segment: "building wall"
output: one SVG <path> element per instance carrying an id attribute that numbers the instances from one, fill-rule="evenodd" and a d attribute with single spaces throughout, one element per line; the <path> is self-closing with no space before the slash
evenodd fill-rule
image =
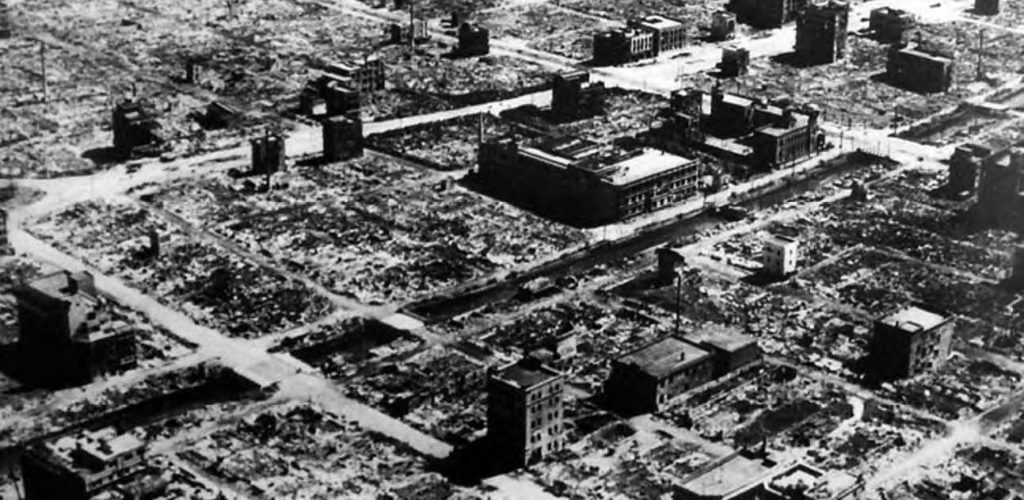
<path id="1" fill-rule="evenodd" d="M 890 380 L 909 377 L 933 370 L 948 357 L 955 323 L 951 319 L 933 329 L 916 332 L 906 332 L 877 320 L 875 324 L 871 348 L 872 371 L 882 380 Z"/>
<path id="2" fill-rule="evenodd" d="M 797 15 L 796 43 L 795 50 L 798 59 L 808 64 L 826 64 L 844 58 L 846 50 L 848 15 L 848 8 L 842 3 L 830 3 L 819 6 L 812 5 Z"/>
<path id="3" fill-rule="evenodd" d="M 491 377 L 488 382 L 488 437 L 496 447 L 495 452 L 511 465 L 522 466 L 544 458 L 562 449 L 565 445 L 564 432 L 564 377 L 555 377 L 536 387 L 525 390 Z"/>
<path id="4" fill-rule="evenodd" d="M 786 245 L 777 245 L 770 242 L 765 245 L 763 253 L 763 265 L 767 273 L 773 276 L 783 277 L 792 274 L 797 270 L 798 257 L 798 248 L 796 244 Z"/>
<path id="5" fill-rule="evenodd" d="M 936 60 L 922 56 L 914 52 L 900 50 L 893 48 L 888 56 L 886 77 L 893 84 L 911 91 L 923 93 L 936 93 L 948 91 L 952 84 L 953 74 L 953 62 L 949 60 Z"/>
<path id="6" fill-rule="evenodd" d="M 83 479 L 65 468 L 53 463 L 36 450 L 27 450 L 22 456 L 20 462 L 25 500 L 88 500 L 89 496 Z"/>
<path id="7" fill-rule="evenodd" d="M 776 28 L 793 20 L 796 12 L 807 2 L 800 0 L 730 0 L 728 9 L 736 14 L 739 21 L 758 28 Z"/>
<path id="8" fill-rule="evenodd" d="M 652 377 L 639 366 L 618 361 L 613 361 L 612 370 L 605 384 L 605 396 L 609 406 L 628 414 L 641 414 L 659 411 L 665 404 L 688 390 L 703 384 L 713 379 L 715 370 L 713 357 L 709 356 L 661 378 Z"/>
<path id="9" fill-rule="evenodd" d="M 983 162 L 980 181 L 978 187 L 978 202 L 975 213 L 981 226 L 996 227 L 1013 230 L 1024 230 L 1024 150 L 1015 149 L 1011 151 L 991 156 Z M 998 160 L 1008 154 L 1010 157 L 1008 166 L 999 165 Z"/>

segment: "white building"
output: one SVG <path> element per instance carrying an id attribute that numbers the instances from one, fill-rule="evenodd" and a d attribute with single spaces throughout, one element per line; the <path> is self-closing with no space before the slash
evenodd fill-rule
<path id="1" fill-rule="evenodd" d="M 799 244 L 797 240 L 782 236 L 772 236 L 765 243 L 762 258 L 763 270 L 769 275 L 777 277 L 784 277 L 796 272 L 799 259 Z"/>

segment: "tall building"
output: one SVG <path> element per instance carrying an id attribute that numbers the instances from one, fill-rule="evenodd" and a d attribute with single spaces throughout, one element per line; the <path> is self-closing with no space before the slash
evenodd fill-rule
<path id="1" fill-rule="evenodd" d="M 869 28 L 876 40 L 886 43 L 905 43 L 910 41 L 910 37 L 915 31 L 917 21 L 914 15 L 903 10 L 886 7 L 880 7 L 870 11 Z"/>
<path id="2" fill-rule="evenodd" d="M 896 45 L 891 48 L 888 55 L 886 77 L 891 84 L 917 93 L 938 93 L 948 91 L 953 84 L 954 61 L 951 57 L 924 51 L 913 45 L 902 46 Z"/>
<path id="3" fill-rule="evenodd" d="M 604 394 L 609 406 L 628 414 L 639 414 L 659 411 L 667 402 L 688 390 L 714 379 L 715 361 L 710 352 L 680 338 L 670 336 L 658 340 L 624 355 L 613 361 L 611 371 L 604 387 Z"/>
<path id="4" fill-rule="evenodd" d="M 250 139 L 251 159 L 251 173 L 259 175 L 270 174 L 285 170 L 285 141 L 283 136 L 278 134 L 270 134 Z"/>
<path id="5" fill-rule="evenodd" d="M 737 18 L 736 14 L 728 11 L 716 11 L 712 16 L 712 21 L 710 29 L 710 35 L 713 41 L 722 41 L 732 39 L 736 28 Z"/>
<path id="6" fill-rule="evenodd" d="M 681 49 L 686 45 L 686 27 L 682 22 L 659 15 L 654 15 L 630 20 L 627 24 L 633 28 L 653 34 L 653 53 L 655 57 L 664 53 Z"/>
<path id="7" fill-rule="evenodd" d="M 19 325 L 19 355 L 25 362 L 26 374 L 42 385 L 65 386 L 85 383 L 98 375 L 124 370 L 135 366 L 137 362 L 136 343 L 136 328 L 130 318 L 115 317 L 96 293 L 92 276 L 87 273 L 57 272 L 16 288 L 13 293 L 17 301 Z"/>
<path id="8" fill-rule="evenodd" d="M 976 144 L 966 144 L 957 147 L 949 161 L 949 172 L 947 186 L 947 191 L 952 194 L 961 194 L 972 197 L 976 191 L 982 164 L 985 158 L 989 157 L 992 153 L 992 149 Z"/>
<path id="9" fill-rule="evenodd" d="M 989 155 L 982 163 L 981 173 L 978 188 L 978 199 L 975 211 L 977 222 L 983 227 L 995 227 L 1017 231 L 1024 231 L 1024 142 L 1016 146 Z"/>
<path id="10" fill-rule="evenodd" d="M 616 221 L 665 208 L 696 194 L 699 169 L 699 161 L 647 148 L 630 151 L 608 147 L 577 138 L 564 137 L 527 145 L 510 138 L 489 141 L 480 146 L 477 179 L 487 190 L 497 195 L 542 212 L 548 216 L 580 225 L 597 225 Z"/>
<path id="11" fill-rule="evenodd" d="M 585 71 L 574 71 L 567 73 L 555 75 L 553 79 L 551 112 L 553 120 L 557 122 L 569 122 L 602 114 L 604 110 L 604 104 L 605 88 L 603 83 L 590 84 L 590 74 Z"/>
<path id="12" fill-rule="evenodd" d="M 739 21 L 757 28 L 777 28 L 795 19 L 796 15 L 806 4 L 808 0 L 730 0 L 727 9 L 736 14 Z"/>
<path id="13" fill-rule="evenodd" d="M 335 162 L 362 156 L 363 152 L 363 129 L 361 121 L 343 116 L 327 117 L 322 124 L 323 153 L 325 161 Z"/>
<path id="14" fill-rule="evenodd" d="M 830 0 L 825 3 L 813 3 L 798 13 L 796 20 L 796 39 L 795 52 L 798 60 L 806 64 L 829 64 L 845 57 L 848 34 L 847 30 L 849 13 L 849 5 L 843 2 Z"/>
<path id="15" fill-rule="evenodd" d="M 339 82 L 342 86 L 365 93 L 383 90 L 385 86 L 385 70 L 383 62 L 379 57 L 367 57 L 360 61 L 347 61 L 330 63 L 324 68 L 323 75 L 327 82 L 334 81 Z"/>
<path id="16" fill-rule="evenodd" d="M 487 415 L 488 423 L 487 436 L 496 456 L 502 463 L 518 467 L 538 461 L 562 449 L 565 444 L 564 388 L 565 380 L 564 375 L 543 365 L 526 361 L 522 361 L 499 370 L 489 376 L 487 386 L 488 402 Z"/>
<path id="17" fill-rule="evenodd" d="M 143 467 L 144 443 L 131 435 L 117 435 L 112 427 L 94 432 L 84 432 L 79 435 L 65 437 L 29 448 L 21 457 L 21 467 L 25 500 L 91 500 L 107 490 L 116 490 L 118 485 L 129 482 Z"/>
<path id="18" fill-rule="evenodd" d="M 799 241 L 783 236 L 772 236 L 765 241 L 762 257 L 762 263 L 764 271 L 767 275 L 779 278 L 786 277 L 796 272 L 798 268 L 799 256 Z"/>
<path id="19" fill-rule="evenodd" d="M 483 56 L 489 54 L 489 30 L 480 26 L 468 23 L 463 23 L 458 30 L 458 48 L 457 53 L 461 56 L 471 57 L 472 56 Z"/>
<path id="20" fill-rule="evenodd" d="M 154 116 L 154 112 L 149 104 L 144 101 L 124 100 L 117 105 L 113 112 L 113 146 L 117 153 L 126 157 L 138 153 L 147 154 L 161 140 L 158 134 L 160 126 Z"/>
<path id="21" fill-rule="evenodd" d="M 954 318 L 947 313 L 924 305 L 913 305 L 898 309 L 875 322 L 874 332 L 870 347 L 870 372 L 880 380 L 891 380 L 910 377 L 933 370 L 948 358 L 954 330 Z"/>

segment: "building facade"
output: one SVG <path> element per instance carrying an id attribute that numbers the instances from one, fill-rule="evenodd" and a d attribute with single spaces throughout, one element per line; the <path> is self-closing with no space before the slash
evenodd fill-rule
<path id="1" fill-rule="evenodd" d="M 827 64 L 832 63 L 845 57 L 848 33 L 849 4 L 831 0 L 826 3 L 812 3 L 798 13 L 796 19 L 796 38 L 795 51 L 797 59 L 804 64 Z"/>
<path id="2" fill-rule="evenodd" d="M 604 113 L 605 88 L 603 83 L 590 84 L 590 74 L 585 71 L 574 71 L 567 73 L 555 75 L 553 79 L 551 116 L 555 122 L 568 122 L 599 115 Z"/>
<path id="3" fill-rule="evenodd" d="M 762 257 L 762 264 L 764 270 L 767 275 L 779 278 L 786 277 L 796 272 L 798 268 L 799 258 L 799 242 L 794 239 L 783 236 L 772 236 L 765 241 Z"/>
<path id="4" fill-rule="evenodd" d="M 897 45 L 891 48 L 888 55 L 886 77 L 891 84 L 917 93 L 939 93 L 948 91 L 953 84 L 954 60 L 949 57 L 920 50 L 914 45 L 901 46 Z"/>
<path id="5" fill-rule="evenodd" d="M 114 109 L 112 122 L 113 136 L 113 147 L 119 155 L 126 157 L 136 154 L 148 154 L 162 141 L 158 133 L 160 126 L 155 117 L 155 113 L 150 105 L 143 101 L 126 100 L 119 103 Z"/>
<path id="6" fill-rule="evenodd" d="M 951 194 L 957 194 L 965 196 L 973 196 L 976 192 L 983 161 L 993 153 L 992 149 L 976 144 L 966 144 L 957 147 L 950 159 L 949 164 L 947 191 Z"/>
<path id="7" fill-rule="evenodd" d="M 609 407 L 628 414 L 639 414 L 659 411 L 667 402 L 691 389 L 714 379 L 715 362 L 711 353 L 678 337 L 666 337 L 624 355 L 613 361 L 611 372 L 604 385 L 604 394 Z"/>
<path id="8" fill-rule="evenodd" d="M 687 40 L 686 26 L 682 22 L 659 15 L 652 15 L 647 17 L 630 20 L 628 24 L 632 28 L 650 33 L 653 37 L 653 55 L 656 57 L 661 54 L 682 49 L 685 45 Z"/>
<path id="9" fill-rule="evenodd" d="M 870 371 L 880 380 L 892 380 L 910 377 L 933 370 L 948 358 L 954 330 L 954 318 L 946 312 L 923 305 L 914 305 L 898 309 L 875 322 L 874 332 L 870 347 Z"/>
<path id="10" fill-rule="evenodd" d="M 599 66 L 612 66 L 655 57 L 654 34 L 649 31 L 635 28 L 623 28 L 599 32 L 594 35 L 593 46 L 593 62 Z"/>
<path id="11" fill-rule="evenodd" d="M 267 175 L 285 170 L 285 144 L 284 137 L 279 134 L 270 134 L 263 136 L 250 139 L 251 161 L 251 173 L 255 175 Z"/>
<path id="12" fill-rule="evenodd" d="M 732 46 L 723 47 L 722 58 L 717 67 L 722 77 L 731 78 L 746 75 L 748 72 L 750 58 L 748 49 Z"/>
<path id="13" fill-rule="evenodd" d="M 796 15 L 806 4 L 807 0 L 730 0 L 727 9 L 736 14 L 739 21 L 757 28 L 777 28 L 795 19 Z"/>
<path id="14" fill-rule="evenodd" d="M 323 154 L 326 161 L 336 162 L 362 156 L 364 150 L 362 121 L 344 116 L 327 117 L 322 123 Z"/>
<path id="15" fill-rule="evenodd" d="M 349 61 L 330 63 L 324 68 L 324 77 L 329 81 L 339 82 L 342 86 L 365 93 L 383 90 L 385 86 L 385 68 L 382 60 L 378 57 L 368 57 L 360 61 Z"/>
<path id="16" fill-rule="evenodd" d="M 480 146 L 477 172 L 475 177 L 486 190 L 554 218 L 581 225 L 596 225 L 620 220 L 667 207 L 696 194 L 699 171 L 698 161 L 651 149 L 627 151 L 610 148 L 577 138 L 558 138 L 532 145 L 520 144 L 516 139 L 506 138 L 486 142 Z"/>
<path id="17" fill-rule="evenodd" d="M 710 35 L 713 41 L 722 41 L 732 39 L 736 28 L 737 21 L 737 17 L 735 13 L 727 11 L 716 11 L 712 16 L 712 21 L 710 29 Z"/>
<path id="18" fill-rule="evenodd" d="M 112 428 L 93 432 L 84 432 L 79 435 L 60 438 L 54 441 L 32 447 L 21 455 L 21 468 L 25 500 L 91 500 L 107 489 L 114 488 L 117 484 L 128 480 L 142 468 L 145 445 L 132 435 L 117 435 Z"/>
<path id="19" fill-rule="evenodd" d="M 499 370 L 489 376 L 487 384 L 487 418 L 488 422 L 487 437 L 501 463 L 517 467 L 527 465 L 543 459 L 565 447 L 564 375 L 544 365 L 523 361 Z"/>
<path id="20" fill-rule="evenodd" d="M 1017 231 L 1024 231 L 1024 143 L 992 154 L 985 158 L 982 165 L 978 188 L 978 200 L 974 210 L 977 223 L 983 227 L 994 227 Z"/>

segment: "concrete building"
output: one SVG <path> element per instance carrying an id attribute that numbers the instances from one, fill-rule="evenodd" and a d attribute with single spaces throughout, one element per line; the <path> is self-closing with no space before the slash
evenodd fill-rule
<path id="1" fill-rule="evenodd" d="M 377 91 L 385 89 L 385 68 L 382 60 L 378 57 L 367 57 L 360 61 L 350 61 L 329 63 L 323 70 L 324 85 L 337 81 L 341 86 L 364 93 Z"/>
<path id="2" fill-rule="evenodd" d="M 1017 231 L 1024 231 L 1024 142 L 1013 147 L 992 154 L 985 158 L 982 165 L 978 189 L 978 200 L 975 208 L 976 222 L 983 227 L 994 227 Z"/>
<path id="3" fill-rule="evenodd" d="M 745 75 L 748 73 L 749 62 L 750 58 L 748 49 L 734 46 L 727 46 L 723 48 L 721 63 L 716 64 L 721 76 L 729 78 Z"/>
<path id="4" fill-rule="evenodd" d="M 143 469 L 144 443 L 130 434 L 117 435 L 112 427 L 97 432 L 84 432 L 79 435 L 62 437 L 56 440 L 29 448 L 21 457 L 21 468 L 25 500 L 88 500 L 100 497 L 103 492 L 117 491 L 120 485 L 130 493 L 130 479 Z"/>
<path id="5" fill-rule="evenodd" d="M 772 475 L 763 485 L 763 500 L 850 500 L 859 499 L 865 490 L 865 481 L 841 471 L 833 471 L 827 472 L 802 462 L 798 462 Z"/>
<path id="6" fill-rule="evenodd" d="M 569 122 L 604 114 L 605 89 L 604 84 L 599 82 L 590 84 L 590 74 L 585 71 L 575 71 L 556 75 L 553 77 L 551 117 L 556 122 Z"/>
<path id="7" fill-rule="evenodd" d="M 593 46 L 593 61 L 596 66 L 613 66 L 655 57 L 657 52 L 655 46 L 654 33 L 648 30 L 633 28 L 620 28 L 599 32 L 594 35 Z"/>
<path id="8" fill-rule="evenodd" d="M 870 11 L 869 22 L 869 29 L 876 40 L 886 43 L 908 43 L 916 30 L 917 20 L 915 16 L 907 11 L 885 7 L 880 7 Z"/>
<path id="9" fill-rule="evenodd" d="M 974 13 L 980 15 L 991 16 L 998 15 L 1001 9 L 1000 0 L 975 0 L 974 5 Z"/>
<path id="10" fill-rule="evenodd" d="M 945 92 L 949 90 L 953 82 L 954 60 L 945 56 L 920 50 L 914 45 L 901 46 L 897 45 L 890 49 L 888 56 L 886 77 L 891 84 L 917 93 L 934 93 Z"/>
<path id="11" fill-rule="evenodd" d="M 602 146 L 582 139 L 568 137 L 551 139 L 532 145 L 519 144 L 517 140 L 509 138 L 485 142 L 479 149 L 479 169 L 475 177 L 487 190 L 499 196 L 543 212 L 548 216 L 582 225 L 596 225 L 624 219 L 670 206 L 696 194 L 699 169 L 699 161 L 647 148 L 629 151 Z"/>
<path id="12" fill-rule="evenodd" d="M 933 370 L 948 358 L 954 330 L 954 318 L 945 312 L 922 305 L 914 305 L 898 309 L 875 322 L 874 332 L 870 347 L 870 371 L 880 380 L 891 380 L 910 377 Z"/>
<path id="13" fill-rule="evenodd" d="M 62 387 L 86 383 L 99 375 L 118 372 L 137 366 L 136 328 L 128 318 L 114 317 L 96 292 L 92 276 L 87 273 L 56 272 L 15 288 L 19 325 L 18 354 L 25 363 L 23 370 L 27 376 L 40 385 Z"/>
<path id="14" fill-rule="evenodd" d="M 977 190 L 978 180 L 984 159 L 992 155 L 993 151 L 987 147 L 976 144 L 966 144 L 957 147 L 950 159 L 948 180 L 946 190 L 951 194 L 966 196 L 973 196 Z"/>
<path id="15" fill-rule="evenodd" d="M 561 450 L 565 446 L 564 375 L 544 365 L 523 361 L 499 370 L 488 377 L 487 388 L 487 415 L 488 423 L 487 436 L 496 458 L 503 464 L 516 467 L 533 463 Z"/>
<path id="16" fill-rule="evenodd" d="M 653 37 L 653 50 L 655 58 L 661 54 L 682 49 L 685 45 L 687 40 L 686 26 L 682 22 L 659 15 L 653 15 L 642 18 L 633 19 L 628 22 L 628 27 L 651 33 Z"/>
<path id="17" fill-rule="evenodd" d="M 146 101 L 123 100 L 114 108 L 112 125 L 114 150 L 121 156 L 126 157 L 136 154 L 148 154 L 154 151 L 156 146 L 161 142 L 158 132 L 160 126 L 155 117 L 155 113 Z"/>
<path id="18" fill-rule="evenodd" d="M 682 500 L 853 500 L 862 498 L 865 487 L 864 481 L 841 471 L 824 471 L 800 462 L 787 465 L 778 464 L 768 457 L 758 456 L 748 452 L 737 452 L 712 462 L 698 471 L 683 485 L 675 498 Z"/>
<path id="19" fill-rule="evenodd" d="M 609 406 L 628 414 L 639 414 L 659 411 L 666 403 L 690 389 L 704 384 L 714 378 L 715 361 L 711 353 L 683 339 L 669 336 L 656 341 L 624 355 L 613 361 L 611 372 L 604 385 L 604 393 Z"/>
<path id="20" fill-rule="evenodd" d="M 804 160 L 824 148 L 824 136 L 820 130 L 818 122 L 819 111 L 811 107 L 797 108 L 780 100 L 774 103 L 725 93 L 717 86 L 710 95 L 710 108 L 707 94 L 699 90 L 676 90 L 671 99 L 671 108 L 663 113 L 662 127 L 654 134 L 668 151 L 682 151 L 692 146 L 717 157 L 726 163 L 738 167 L 759 170 L 773 169 Z"/>
<path id="21" fill-rule="evenodd" d="M 807 0 L 730 0 L 727 9 L 736 14 L 739 21 L 757 28 L 777 28 L 795 19 L 796 15 L 806 4 Z"/>
<path id="22" fill-rule="evenodd" d="M 468 23 L 463 23 L 458 30 L 458 47 L 457 54 L 464 57 L 483 56 L 489 54 L 489 30 L 480 26 Z"/>
<path id="23" fill-rule="evenodd" d="M 845 57 L 848 34 L 847 30 L 849 13 L 849 5 L 844 2 L 830 0 L 824 3 L 812 3 L 798 13 L 796 20 L 796 37 L 795 52 L 797 60 L 805 64 L 827 64 L 832 63 Z"/>
<path id="24" fill-rule="evenodd" d="M 430 34 L 427 20 L 423 19 L 415 19 L 411 25 L 408 23 L 392 23 L 386 28 L 385 35 L 389 43 L 396 44 L 408 44 L 409 42 L 410 32 L 415 43 L 421 43 L 430 39 Z M 453 25 L 458 27 L 461 23 Z"/>
<path id="25" fill-rule="evenodd" d="M 337 116 L 353 116 L 357 117 L 361 114 L 362 95 L 358 90 L 348 87 L 342 85 L 337 82 L 331 82 L 327 84 L 322 93 L 325 105 L 326 116 L 330 117 Z"/>
<path id="26" fill-rule="evenodd" d="M 799 241 L 783 236 L 772 236 L 765 241 L 762 256 L 762 263 L 765 274 L 769 276 L 780 278 L 789 276 L 797 271 L 799 259 Z"/>
<path id="27" fill-rule="evenodd" d="M 322 123 L 323 154 L 326 161 L 335 162 L 362 156 L 364 150 L 363 139 L 364 141 L 362 121 L 342 116 L 327 117 Z"/>
<path id="28" fill-rule="evenodd" d="M 267 175 L 285 170 L 285 141 L 283 136 L 279 134 L 269 134 L 267 135 L 250 139 L 251 159 L 251 168 L 250 173 L 256 175 Z"/>
<path id="29" fill-rule="evenodd" d="M 736 14 L 728 11 L 716 11 L 712 16 L 712 21 L 710 29 L 710 36 L 713 41 L 722 41 L 732 39 L 736 28 L 737 20 Z"/>
<path id="30" fill-rule="evenodd" d="M 719 378 L 738 370 L 744 367 L 761 361 L 762 355 L 756 339 L 741 333 L 738 329 L 714 324 L 707 324 L 694 332 L 684 335 L 683 339 L 711 353 L 713 364 L 713 378 Z"/>

